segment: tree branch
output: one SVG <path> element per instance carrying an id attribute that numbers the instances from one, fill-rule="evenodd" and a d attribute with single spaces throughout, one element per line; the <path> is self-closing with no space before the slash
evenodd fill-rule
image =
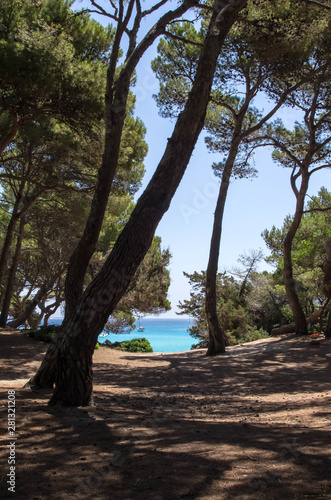
<path id="1" fill-rule="evenodd" d="M 200 42 L 195 42 L 186 38 L 178 36 L 170 32 L 166 31 L 164 33 L 165 37 L 166 36 L 179 41 L 196 46 L 202 47 L 204 45 Z"/>
<path id="2" fill-rule="evenodd" d="M 319 7 L 329 10 L 331 10 L 331 6 L 328 5 L 320 2 L 316 0 L 304 0 L 304 2 L 308 4 L 317 5 Z"/>
<path id="3" fill-rule="evenodd" d="M 144 17 L 154 12 L 160 8 L 162 6 L 166 4 L 169 0 L 161 0 L 160 2 L 156 4 L 148 10 L 146 10 L 142 12 L 142 17 Z"/>
<path id="4" fill-rule="evenodd" d="M 234 118 L 235 119 L 237 119 L 238 116 L 235 110 L 229 105 L 226 102 L 222 101 L 219 100 L 211 96 L 210 101 L 211 102 L 215 104 L 223 107 L 229 111 L 230 111 Z"/>
<path id="5" fill-rule="evenodd" d="M 313 169 L 309 172 L 309 176 L 310 176 L 317 171 L 321 170 L 325 168 L 331 168 L 331 164 L 326 164 L 321 166 L 320 166 Z M 331 138 L 330 139 L 331 141 Z"/>

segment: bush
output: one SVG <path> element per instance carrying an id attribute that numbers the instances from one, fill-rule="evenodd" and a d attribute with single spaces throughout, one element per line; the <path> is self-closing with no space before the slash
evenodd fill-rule
<path id="1" fill-rule="evenodd" d="M 230 345 L 236 345 L 254 341 L 259 339 L 268 338 L 269 336 L 268 332 L 262 329 L 263 328 L 257 329 L 252 327 L 243 332 L 237 330 L 233 331 L 227 331 L 226 333 L 229 340 Z"/>
<path id="2" fill-rule="evenodd" d="M 144 338 L 138 338 L 136 339 L 129 340 L 121 342 L 120 341 L 118 348 L 121 350 L 129 352 L 153 352 L 153 350 L 148 340 Z"/>
<path id="3" fill-rule="evenodd" d="M 43 326 L 36 330 L 31 329 L 26 332 L 24 332 L 24 334 L 36 340 L 45 342 L 50 343 L 55 337 L 58 331 L 60 330 L 61 326 L 59 325 L 49 325 L 47 326 Z"/>
<path id="4" fill-rule="evenodd" d="M 43 326 L 36 330 L 31 329 L 23 333 L 26 335 L 36 340 L 41 341 L 48 343 L 49 343 L 53 340 L 60 329 L 62 325 L 46 325 L 48 326 Z M 97 342 L 95 348 L 97 350 L 98 350 L 100 346 L 99 342 Z"/>

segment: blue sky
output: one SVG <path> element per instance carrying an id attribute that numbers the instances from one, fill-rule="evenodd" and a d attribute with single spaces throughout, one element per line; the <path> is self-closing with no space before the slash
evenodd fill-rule
<path id="1" fill-rule="evenodd" d="M 183 271 L 190 273 L 203 270 L 207 265 L 214 210 L 217 198 L 219 182 L 212 173 L 211 164 L 217 160 L 217 155 L 208 153 L 201 134 L 185 175 L 168 211 L 164 216 L 157 229 L 156 234 L 162 237 L 163 247 L 169 247 L 173 256 L 170 267 L 172 284 L 168 293 L 173 309 L 163 316 L 175 317 L 178 301 L 189 297 L 190 288 L 187 280 L 183 275 Z M 269 151 L 265 149 L 258 152 L 255 157 L 255 165 L 258 171 L 258 177 L 251 180 L 237 180 L 232 182 L 229 191 L 224 218 L 219 270 L 228 270 L 237 265 L 238 256 L 251 250 L 260 248 L 268 254 L 260 233 L 265 229 L 281 225 L 286 215 L 293 213 L 295 206 L 295 198 L 289 183 L 290 170 L 283 169 L 272 162 Z M 158 91 L 158 84 L 150 67 L 150 62 L 156 55 L 156 43 L 141 60 L 137 69 L 137 84 L 133 90 L 137 97 L 135 114 L 143 120 L 147 128 L 146 138 L 149 150 L 145 163 L 146 173 L 139 196 L 151 177 L 163 153 L 167 140 L 171 135 L 174 123 L 160 117 L 152 95 Z M 309 191 L 310 195 L 316 194 L 322 185 L 328 188 L 331 184 L 331 171 L 325 170 L 312 175 Z M 290 127 L 298 117 L 292 109 L 284 109 L 277 115 L 283 119 L 285 125 Z M 88 0 L 77 3 L 77 8 L 90 5 Z M 261 263 L 260 270 L 269 268 L 265 263 Z M 102 18 L 98 16 L 98 21 L 103 22 Z M 108 4 L 101 1 L 102 6 Z"/>
<path id="2" fill-rule="evenodd" d="M 173 256 L 170 268 L 172 281 L 169 294 L 173 309 L 164 315 L 173 318 L 179 301 L 189 297 L 190 288 L 187 279 L 183 275 L 183 271 L 190 273 L 206 269 L 208 258 L 214 211 L 220 182 L 213 174 L 211 167 L 212 163 L 217 160 L 217 154 L 211 154 L 207 151 L 202 133 L 187 169 L 168 211 L 164 216 L 157 229 L 156 234 L 161 236 L 164 248 L 169 246 Z M 255 165 L 259 175 L 252 179 L 235 180 L 230 185 L 224 217 L 219 270 L 228 270 L 237 265 L 237 258 L 251 249 L 262 249 L 266 256 L 268 252 L 260 233 L 265 229 L 282 225 L 285 216 L 293 213 L 295 206 L 295 198 L 290 186 L 290 171 L 280 167 L 273 162 L 268 149 L 262 149 L 255 155 Z M 149 61 L 146 57 L 138 69 L 138 79 L 135 91 L 137 95 L 136 113 L 144 122 L 147 127 L 146 139 L 149 146 L 149 151 L 145 162 L 146 172 L 142 190 L 152 175 L 164 150 L 167 139 L 171 135 L 174 123 L 159 116 L 152 94 L 157 92 L 158 82 L 154 80 Z M 310 195 L 316 194 L 322 185 L 328 188 L 331 184 L 331 171 L 325 170 L 312 175 L 309 191 Z M 299 116 L 291 110 L 285 109 L 278 114 L 289 128 Z M 260 266 L 260 270 L 271 268 L 263 261 Z"/>

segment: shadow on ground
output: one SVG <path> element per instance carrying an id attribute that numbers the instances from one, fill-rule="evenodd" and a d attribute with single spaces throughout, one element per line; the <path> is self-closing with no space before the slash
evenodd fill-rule
<path id="1" fill-rule="evenodd" d="M 286 345 L 282 340 L 271 349 L 267 347 L 234 350 L 228 355 L 208 359 L 203 352 L 157 356 L 122 355 L 108 363 L 95 361 L 95 408 L 50 408 L 45 405 L 51 392 L 17 390 L 17 490 L 19 499 L 52 499 L 172 500 L 181 498 L 196 499 L 288 499 L 331 498 L 330 467 L 330 408 L 329 403 L 330 343 L 315 349 L 299 339 Z M 12 498 L 4 488 L 2 498 Z M 2 487 L 5 479 L 2 471 Z"/>

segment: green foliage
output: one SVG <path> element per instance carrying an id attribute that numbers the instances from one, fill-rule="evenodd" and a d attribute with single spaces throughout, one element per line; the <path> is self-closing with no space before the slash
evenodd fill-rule
<path id="1" fill-rule="evenodd" d="M 227 335 L 230 345 L 239 345 L 244 343 L 251 342 L 269 337 L 269 333 L 262 328 L 258 329 L 253 327 L 249 328 L 248 327 L 244 333 L 236 331 L 233 332 L 229 331 L 228 330 Z"/>
<path id="2" fill-rule="evenodd" d="M 322 52 L 327 46 L 330 40 L 330 12 L 320 8 L 316 5 L 309 4 L 300 0 L 277 0 L 267 3 L 263 0 L 256 0 L 250 2 L 235 26 L 235 30 L 239 30 L 258 58 L 262 62 L 272 64 L 274 68 L 272 85 L 267 85 L 266 90 L 280 86 L 291 84 L 301 75 L 305 74 L 311 61 L 311 54 L 317 49 Z"/>
<path id="3" fill-rule="evenodd" d="M 89 18 L 89 14 L 74 15 L 70 7 L 72 3 L 65 0 L 27 1 L 19 0 L 15 1 L 3 0 L 0 7 L 0 88 L 1 92 L 0 115 L 0 132 L 3 138 L 8 131 L 18 111 L 19 117 L 19 125 L 28 121 L 34 121 L 42 115 L 48 114 L 76 128 L 90 128 L 91 124 L 97 125 L 103 116 L 106 70 L 105 63 L 111 49 L 113 34 L 111 28 L 105 28 Z"/>
<path id="4" fill-rule="evenodd" d="M 152 61 L 152 68 L 160 82 L 160 89 L 159 94 L 154 96 L 159 107 L 161 116 L 166 117 L 176 117 L 185 105 L 195 74 L 199 57 L 201 50 L 201 46 L 184 43 L 179 39 L 191 40 L 197 44 L 202 44 L 202 32 L 198 33 L 192 24 L 186 21 L 180 25 L 173 25 L 169 28 L 169 32 L 180 39 L 169 38 L 166 40 L 162 39 L 159 43 L 157 50 L 159 55 Z"/>
<path id="5" fill-rule="evenodd" d="M 48 343 L 49 343 L 54 339 L 56 335 L 59 331 L 61 327 L 60 325 L 46 325 L 48 326 L 43 326 L 36 330 L 34 329 L 27 330 L 24 334 L 36 340 L 41 341 Z"/>
<path id="6" fill-rule="evenodd" d="M 300 226 L 294 238 L 292 246 L 292 253 L 293 273 L 298 290 L 298 294 L 307 316 L 312 313 L 322 304 L 325 299 L 323 291 L 323 286 L 325 251 L 326 244 L 331 236 L 331 193 L 324 187 L 319 191 L 317 196 L 313 196 L 306 205 L 306 209 L 303 215 Z M 283 258 L 283 244 L 285 236 L 292 221 L 291 217 L 287 216 L 281 228 L 276 228 L 274 225 L 271 230 L 265 230 L 262 235 L 271 253 L 266 260 L 275 266 L 275 271 L 274 275 L 278 282 L 278 286 L 282 286 Z"/>
<path id="7" fill-rule="evenodd" d="M 153 350 L 148 340 L 144 338 L 137 338 L 135 339 L 129 340 L 118 343 L 116 343 L 116 348 L 123 351 L 132 352 L 153 352 Z"/>
<path id="8" fill-rule="evenodd" d="M 287 324 L 293 322 L 293 316 L 287 300 L 285 289 L 282 279 L 282 275 L 277 272 L 272 274 L 265 271 L 261 273 L 254 272 L 250 278 L 249 289 L 246 298 L 246 308 L 250 313 L 257 328 L 262 328 L 267 331 L 270 332 L 275 325 Z"/>
<path id="9" fill-rule="evenodd" d="M 257 328 L 255 323 L 257 319 L 251 313 L 248 307 L 246 307 L 246 297 L 240 295 L 241 283 L 225 272 L 217 274 L 217 312 L 219 321 L 229 340 L 230 344 L 238 344 L 267 337 L 268 333 L 262 327 Z M 208 330 L 205 312 L 205 272 L 198 273 L 196 272 L 192 274 L 183 273 L 189 279 L 192 290 L 190 294 L 190 299 L 179 303 L 180 314 L 189 314 L 194 320 L 195 324 L 189 328 L 190 335 L 200 341 L 191 348 L 207 347 L 208 343 Z"/>
<path id="10" fill-rule="evenodd" d="M 3 194 L 0 212 L 0 240 L 4 240 L 9 222 L 8 215 L 17 201 L 19 214 L 25 213 L 25 235 L 11 309 L 14 316 L 22 312 L 29 299 L 25 299 L 25 290 L 30 297 L 42 287 L 50 286 L 48 299 L 52 298 L 60 304 L 63 299 L 64 278 L 69 258 L 84 228 L 90 205 L 98 169 L 101 163 L 104 138 L 104 98 L 106 75 L 106 67 L 113 36 L 111 28 L 104 28 L 85 13 L 79 15 L 71 10 L 72 3 L 64 0 L 49 0 L 45 2 L 15 2 L 11 4 L 5 0 L 0 9 L 12 20 L 10 26 L 0 24 L 0 41 L 6 49 L 0 56 L 4 58 L 0 71 L 0 87 L 3 99 L 0 104 L 0 139 L 5 137 L 13 122 L 12 105 L 20 106 L 21 123 L 18 133 L 2 156 L 0 179 Z M 144 158 L 148 151 L 144 138 L 146 131 L 144 124 L 133 116 L 135 99 L 130 93 L 119 155 L 119 163 L 108 205 L 108 211 L 101 233 L 98 251 L 104 256 L 109 250 L 123 227 L 133 207 L 133 196 L 139 188 L 144 174 Z M 90 276 L 94 271 L 94 261 L 90 267 Z M 23 36 L 26 43 L 19 43 Z M 16 58 L 11 59 L 10 50 Z M 47 34 L 45 44 L 42 37 Z M 24 99 L 24 106 L 18 103 Z"/>

